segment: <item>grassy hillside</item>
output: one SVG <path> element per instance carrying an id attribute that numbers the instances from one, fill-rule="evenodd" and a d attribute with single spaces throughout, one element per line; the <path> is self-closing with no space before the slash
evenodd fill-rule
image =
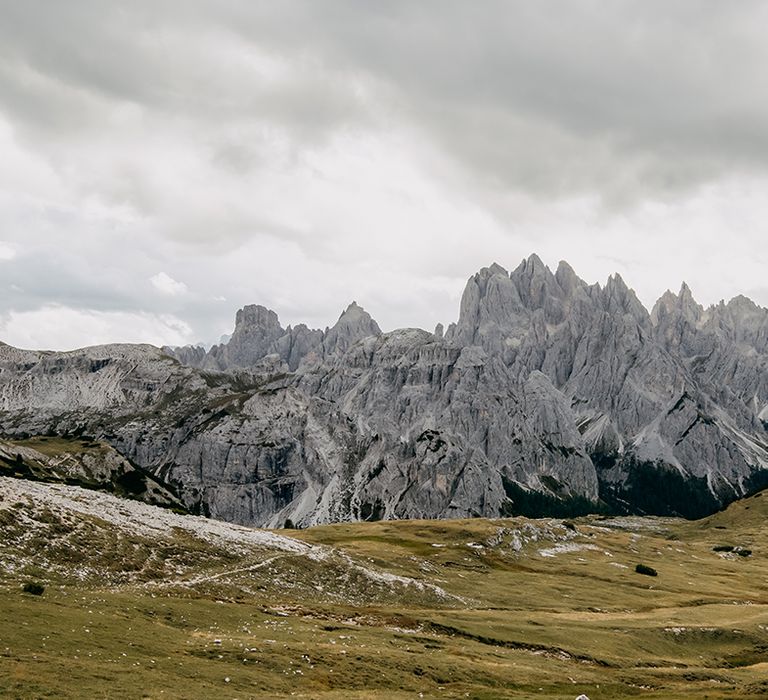
<path id="1" fill-rule="evenodd" d="M 176 496 L 150 474 L 138 468 L 106 443 L 85 438 L 46 436 L 36 436 L 23 439 L 0 439 L 0 476 L 5 476 L 52 483 L 64 483 L 89 489 L 106 491 L 122 497 L 136 499 L 155 505 L 187 511 Z"/>
<path id="2" fill-rule="evenodd" d="M 513 519 L 346 524 L 277 533 L 252 531 L 67 486 L 0 478 L 0 696 L 14 698 L 281 698 L 574 698 L 582 692 L 591 698 L 739 698 L 768 696 L 768 581 L 765 550 L 768 497 L 753 497 L 703 521 L 588 517 L 570 521 Z M 31 580 L 46 586 L 41 596 L 21 592 Z M 637 563 L 656 570 L 656 577 L 635 573 Z"/>

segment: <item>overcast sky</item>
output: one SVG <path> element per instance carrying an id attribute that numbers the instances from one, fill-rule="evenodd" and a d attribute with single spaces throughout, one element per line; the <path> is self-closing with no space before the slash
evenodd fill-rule
<path id="1" fill-rule="evenodd" d="M 452 322 L 467 277 L 494 260 L 510 269 L 534 251 L 553 268 L 564 258 L 591 284 L 618 270 L 646 305 L 685 279 L 700 302 L 708 304 L 743 293 L 768 306 L 768 76 L 768 2 L 716 1 L 389 0 L 382 2 L 319 0 L 133 0 L 129 3 L 104 0 L 0 0 L 0 340 L 22 347 L 62 349 L 117 340 L 175 344 L 215 340 L 231 330 L 237 307 L 257 302 L 276 310 L 282 322 L 325 328 L 355 298 L 387 329 Z"/>

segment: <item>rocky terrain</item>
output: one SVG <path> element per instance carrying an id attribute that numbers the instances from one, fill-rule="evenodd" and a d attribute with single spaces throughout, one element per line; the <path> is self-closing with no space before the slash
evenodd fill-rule
<path id="1" fill-rule="evenodd" d="M 768 498 L 761 492 L 703 520 L 628 516 L 589 516 L 567 520 L 514 518 L 346 523 L 297 530 L 265 531 L 189 515 L 73 485 L 0 477 L 0 696 L 7 698 L 324 698 L 328 700 L 433 698 L 598 699 L 718 700 L 766 696 L 765 654 L 768 619 L 765 550 Z"/>
<path id="2" fill-rule="evenodd" d="M 31 439 L 0 441 L 0 476 L 12 477 L 32 481 L 73 485 L 96 491 L 105 491 L 123 497 L 182 512 L 187 512 L 181 501 L 151 474 L 133 465 L 109 445 L 85 439 L 65 439 L 53 437 L 41 436 Z"/>
<path id="3" fill-rule="evenodd" d="M 61 353 L 20 350 L 0 344 L 0 433 L 13 440 L 42 436 L 85 438 L 109 446 L 191 511 L 242 524 L 281 526 L 288 520 L 300 526 L 337 521 L 547 514 L 565 516 L 589 512 L 703 516 L 768 484 L 768 312 L 742 297 L 705 309 L 696 303 L 685 284 L 678 295 L 667 292 L 649 313 L 617 274 L 605 286 L 585 284 L 565 262 L 552 273 L 534 254 L 510 273 L 495 263 L 470 278 L 463 296 L 458 322 L 433 333 L 411 328 L 386 333 L 354 302 L 331 328 L 281 327 L 276 313 L 256 305 L 239 310 L 230 340 L 211 349 L 113 345 Z"/>

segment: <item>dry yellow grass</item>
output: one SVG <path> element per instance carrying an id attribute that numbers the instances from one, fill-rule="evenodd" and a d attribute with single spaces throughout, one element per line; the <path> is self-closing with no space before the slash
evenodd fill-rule
<path id="1" fill-rule="evenodd" d="M 0 693 L 3 697 L 208 698 L 459 698 L 573 698 L 584 692 L 591 700 L 634 697 L 671 699 L 768 697 L 768 569 L 765 558 L 767 498 L 750 498 L 705 521 L 583 518 L 570 522 L 525 520 L 417 521 L 335 525 L 288 533 L 333 554 L 319 559 L 286 552 L 265 565 L 258 551 L 238 558 L 200 542 L 181 539 L 168 545 L 175 573 L 159 564 L 141 577 L 80 583 L 60 573 L 48 576 L 46 593 L 39 598 L 19 592 L 28 577 L 46 579 L 44 560 L 29 551 L 26 568 L 2 575 L 0 614 Z M 91 523 L 92 555 L 119 572 L 122 558 L 109 559 L 101 549 L 116 540 L 106 524 Z M 428 586 L 383 584 L 358 573 L 360 569 L 412 578 Z M 141 559 L 159 546 L 137 536 L 130 546 Z M 638 562 L 658 570 L 656 578 L 635 573 Z M 751 556 L 712 550 L 724 546 L 752 550 Z M 430 585 L 446 591 L 441 598 Z"/>

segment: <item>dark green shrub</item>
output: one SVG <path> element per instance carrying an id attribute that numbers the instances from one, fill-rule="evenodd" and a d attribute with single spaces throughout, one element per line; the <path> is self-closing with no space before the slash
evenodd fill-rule
<path id="1" fill-rule="evenodd" d="M 738 546 L 726 545 L 720 545 L 712 548 L 713 552 L 720 552 L 731 553 L 736 554 L 743 557 L 748 557 L 752 555 L 752 550 Z"/>
<path id="2" fill-rule="evenodd" d="M 24 584 L 23 589 L 22 587 L 23 592 L 38 596 L 43 594 L 45 589 L 44 585 L 38 582 L 31 581 Z"/>

